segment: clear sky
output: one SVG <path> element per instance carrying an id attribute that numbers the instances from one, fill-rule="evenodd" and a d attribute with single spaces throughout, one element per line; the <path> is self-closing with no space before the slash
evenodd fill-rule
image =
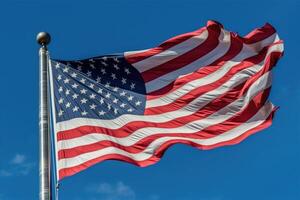
<path id="1" fill-rule="evenodd" d="M 250 1 L 234 0 L 213 1 L 185 0 L 150 1 L 134 0 L 69 1 L 55 0 L 50 1 L 40 0 L 1 0 L 0 5 L 0 86 L 1 90 L 0 99 L 0 200 L 27 200 L 38 199 L 38 46 L 35 40 L 36 34 L 40 31 L 48 31 L 53 36 L 49 49 L 53 58 L 66 59 L 76 59 L 113 53 L 150 48 L 175 35 L 195 30 L 205 25 L 207 20 L 213 19 L 222 23 L 227 30 L 231 30 L 243 35 L 267 22 L 271 23 L 285 42 L 285 54 L 274 69 L 274 80 L 271 98 L 274 104 L 280 106 L 271 127 L 250 137 L 238 145 L 203 151 L 185 145 L 176 145 L 169 149 L 159 163 L 146 168 L 142 168 L 116 161 L 107 161 L 62 181 L 60 200 L 239 200 L 263 199 L 268 200 L 300 200 L 300 101 L 299 50 L 300 39 L 299 35 L 300 1 L 294 0 L 254 0 Z"/>

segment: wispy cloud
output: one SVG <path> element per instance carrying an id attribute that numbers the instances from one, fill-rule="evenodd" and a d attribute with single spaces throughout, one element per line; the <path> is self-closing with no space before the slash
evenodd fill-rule
<path id="1" fill-rule="evenodd" d="M 101 199 L 108 200 L 134 200 L 136 199 L 136 195 L 134 190 L 129 186 L 125 184 L 121 181 L 116 182 L 118 183 L 112 184 L 104 182 L 96 185 L 93 185 L 87 188 L 87 191 L 98 195 L 101 196 Z M 93 198 L 96 199 L 98 198 Z"/>
<path id="2" fill-rule="evenodd" d="M 142 197 L 144 198 L 138 198 L 138 195 L 136 191 L 130 186 L 126 184 L 122 181 L 118 181 L 114 183 L 103 182 L 98 184 L 93 184 L 87 187 L 86 186 L 86 191 L 91 198 L 88 200 L 100 200 L 98 199 L 107 200 L 137 200 L 141 199 L 146 200 L 160 200 L 160 196 L 156 194 L 145 195 L 145 193 Z"/>
<path id="3" fill-rule="evenodd" d="M 0 169 L 0 177 L 5 177 L 12 176 L 12 173 L 9 171 L 4 169 Z M 0 195 L 0 197 L 1 197 L 1 196 Z"/>
<path id="4" fill-rule="evenodd" d="M 26 158 L 26 156 L 21 154 L 16 154 L 11 161 L 12 164 L 20 164 L 24 163 L 24 162 Z"/>
<path id="5" fill-rule="evenodd" d="M 7 166 L 2 166 L 4 167 L 0 169 L 0 177 L 21 176 L 19 175 L 23 176 L 27 175 L 32 170 L 36 163 L 28 161 L 27 157 L 23 154 L 17 153 L 11 158 L 9 164 L 8 162 Z"/>

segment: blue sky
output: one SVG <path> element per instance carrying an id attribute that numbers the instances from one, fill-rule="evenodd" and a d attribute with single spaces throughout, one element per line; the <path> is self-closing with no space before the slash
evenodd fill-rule
<path id="1" fill-rule="evenodd" d="M 291 200 L 300 199 L 300 119 L 299 115 L 300 89 L 300 80 L 298 71 L 299 47 L 300 41 L 299 36 L 300 2 L 296 0 L 250 1 L 232 0 L 216 1 L 184 0 L 150 1 L 134 0 L 70 1 L 54 0 L 50 1 L 40 0 L 1 0 L 0 5 L 0 64 L 1 68 L 0 81 L 1 88 L 0 105 L 0 191 L 0 200 L 29 200 L 38 198 L 38 46 L 35 41 L 36 34 L 40 31 L 49 31 L 53 37 L 49 49 L 53 58 L 68 59 L 77 59 L 100 55 L 148 48 L 156 45 L 172 36 L 194 30 L 205 25 L 207 20 L 212 19 L 219 21 L 228 29 L 243 35 L 267 22 L 271 23 L 285 42 L 285 54 L 274 70 L 274 82 L 270 99 L 281 108 L 277 113 L 272 127 L 250 137 L 238 145 L 206 151 L 202 151 L 183 145 L 176 145 L 169 149 L 159 163 L 146 168 L 139 168 L 122 162 L 106 161 L 72 177 L 63 180 L 60 195 L 60 200 L 170 200 L 238 200 L 242 199 Z"/>

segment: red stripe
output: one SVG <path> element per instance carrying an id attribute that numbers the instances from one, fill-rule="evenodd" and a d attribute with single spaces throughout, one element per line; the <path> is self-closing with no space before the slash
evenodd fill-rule
<path id="1" fill-rule="evenodd" d="M 192 32 L 176 36 L 164 42 L 160 45 L 158 47 L 152 48 L 146 51 L 138 53 L 133 54 L 129 54 L 125 56 L 127 62 L 133 64 L 150 57 L 156 55 L 160 53 L 189 39 L 195 36 L 197 36 L 201 34 L 202 32 L 206 30 L 206 27 L 204 27 Z"/>
<path id="2" fill-rule="evenodd" d="M 269 116 L 263 123 L 256 127 L 233 139 L 228 141 L 222 142 L 212 145 L 202 145 L 196 144 L 192 142 L 184 140 L 175 140 L 169 141 L 165 143 L 157 150 L 153 156 L 146 160 L 142 161 L 136 161 L 128 157 L 122 155 L 116 154 L 110 154 L 94 159 L 88 161 L 80 165 L 68 168 L 64 168 L 59 170 L 59 178 L 60 180 L 65 177 L 73 175 L 97 163 L 107 160 L 115 160 L 124 161 L 141 167 L 145 167 L 154 164 L 160 160 L 164 153 L 168 148 L 174 144 L 179 144 L 177 143 L 186 144 L 195 147 L 199 149 L 206 150 L 215 148 L 223 146 L 232 145 L 239 143 L 246 138 L 251 135 L 270 126 L 272 124 L 272 120 L 275 112 L 277 108 L 275 108 Z"/>
<path id="3" fill-rule="evenodd" d="M 107 160 L 116 160 L 123 161 L 125 162 L 134 164 L 138 166 L 143 166 L 142 163 L 140 165 L 134 160 L 128 157 L 122 155 L 116 154 L 108 154 L 95 159 L 93 159 L 88 161 L 80 165 L 73 167 L 60 169 L 59 172 L 59 180 L 63 179 L 64 178 L 75 174 L 86 169 L 91 166 L 100 162 Z M 145 164 L 144 166 L 154 164 L 154 162 L 150 162 L 144 161 L 143 163 Z"/>
<path id="4" fill-rule="evenodd" d="M 271 35 L 275 33 L 276 33 L 276 29 L 271 25 L 268 23 L 266 23 L 263 27 L 259 28 L 258 28 L 254 30 L 248 34 L 243 38 L 243 42 L 247 44 L 256 43 L 256 42 L 264 39 L 266 35 Z"/>
<path id="5" fill-rule="evenodd" d="M 145 82 L 148 82 L 157 78 L 164 75 L 181 68 L 190 63 L 202 57 L 207 54 L 218 46 L 219 42 L 219 36 L 221 32 L 221 28 L 220 24 L 215 26 L 211 26 L 207 27 L 208 33 L 208 38 L 201 44 L 195 48 L 167 62 L 150 69 L 146 71 L 141 74 Z"/>

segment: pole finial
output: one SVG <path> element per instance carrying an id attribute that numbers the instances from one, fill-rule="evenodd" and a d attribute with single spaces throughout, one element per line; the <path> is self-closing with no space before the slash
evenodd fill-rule
<path id="1" fill-rule="evenodd" d="M 39 44 L 43 46 L 47 46 L 50 42 L 51 41 L 51 37 L 49 33 L 45 32 L 41 32 L 37 35 L 36 39 Z"/>

